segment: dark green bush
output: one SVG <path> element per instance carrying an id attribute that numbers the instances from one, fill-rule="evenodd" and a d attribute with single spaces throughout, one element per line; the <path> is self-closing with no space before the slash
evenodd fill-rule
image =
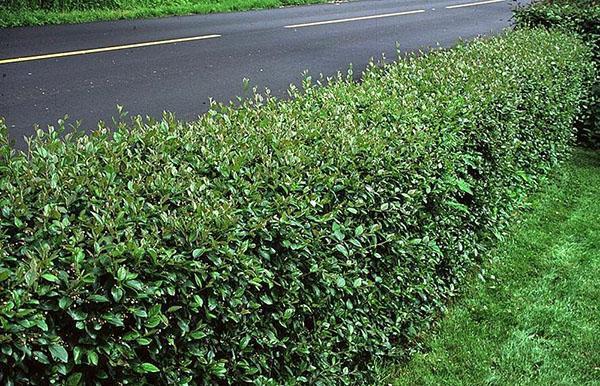
<path id="1" fill-rule="evenodd" d="M 515 18 L 518 26 L 527 28 L 536 27 L 555 28 L 578 33 L 593 51 L 596 68 L 600 68 L 600 3 L 596 0 L 541 0 L 530 6 L 519 8 L 515 13 Z M 596 79 L 591 99 L 586 104 L 587 113 L 583 114 L 578 125 L 579 140 L 581 144 L 600 148 L 600 80 Z"/>
<path id="2" fill-rule="evenodd" d="M 375 361 L 405 357 L 418 336 L 439 316 L 469 270 L 480 262 L 483 250 L 502 230 L 524 190 L 568 153 L 573 137 L 573 124 L 594 73 L 589 50 L 575 36 L 537 30 L 519 32 L 367 70 L 360 85 L 342 77 L 323 87 L 308 84 L 285 102 L 258 96 L 240 108 L 216 107 L 194 124 L 181 123 L 168 116 L 159 122 L 123 124 L 112 135 L 105 129 L 88 136 L 71 134 L 61 141 L 55 131 L 37 133 L 26 156 L 9 149 L 5 142 L 0 150 L 0 381 L 31 384 L 66 383 L 238 384 L 253 383 L 260 385 L 369 383 L 369 368 Z"/>

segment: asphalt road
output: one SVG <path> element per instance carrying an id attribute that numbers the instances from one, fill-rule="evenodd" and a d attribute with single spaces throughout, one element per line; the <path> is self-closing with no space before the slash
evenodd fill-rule
<path id="1" fill-rule="evenodd" d="M 298 83 L 306 70 L 313 77 L 333 75 L 338 71 L 346 71 L 350 63 L 358 75 L 372 59 L 396 58 L 396 47 L 405 52 L 437 46 L 452 46 L 459 38 L 469 39 L 479 35 L 498 33 L 510 25 L 514 0 L 366 0 L 338 4 L 328 4 L 235 13 L 27 28 L 0 29 L 0 115 L 5 117 L 11 139 L 20 147 L 24 146 L 23 137 L 33 134 L 33 125 L 51 125 L 68 113 L 71 122 L 80 120 L 84 129 L 93 129 L 99 120 L 111 121 L 116 114 L 116 104 L 123 105 L 129 113 L 159 117 L 164 110 L 173 111 L 181 119 L 193 119 L 207 110 L 209 97 L 225 103 L 244 93 L 243 79 L 248 78 L 251 85 L 269 88 L 274 95 L 285 96 L 289 83 Z M 187 41 L 171 41 L 182 38 L 195 38 Z M 100 52 L 80 52 L 98 48 Z M 134 46 L 140 43 L 151 43 L 144 46 Z"/>

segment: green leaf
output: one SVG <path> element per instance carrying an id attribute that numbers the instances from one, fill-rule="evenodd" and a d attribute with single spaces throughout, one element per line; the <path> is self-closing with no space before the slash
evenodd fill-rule
<path id="1" fill-rule="evenodd" d="M 94 351 L 88 351 L 87 354 L 87 358 L 89 363 L 95 366 L 98 364 L 98 354 Z"/>
<path id="2" fill-rule="evenodd" d="M 33 358 L 37 361 L 43 364 L 49 365 L 50 363 L 49 359 L 46 354 L 40 351 L 34 351 L 33 354 Z"/>
<path id="3" fill-rule="evenodd" d="M 247 335 L 242 338 L 239 344 L 240 349 L 243 350 L 247 347 L 251 339 L 251 336 Z"/>
<path id="4" fill-rule="evenodd" d="M 65 348 L 60 345 L 56 344 L 54 344 L 49 346 L 49 350 L 51 355 L 54 360 L 58 360 L 62 362 L 67 363 L 68 359 L 68 354 Z"/>
<path id="5" fill-rule="evenodd" d="M 122 299 L 124 291 L 119 287 L 117 286 L 113 286 L 111 290 L 111 294 L 113 298 L 116 302 L 118 302 Z"/>
<path id="6" fill-rule="evenodd" d="M 334 223 L 332 226 L 332 229 L 334 237 L 340 241 L 342 241 L 345 237 L 340 225 L 338 223 Z"/>
<path id="7" fill-rule="evenodd" d="M 65 296 L 60 299 L 59 300 L 59 306 L 61 309 L 65 309 L 69 307 L 72 303 L 72 300 L 69 298 Z M 74 319 L 77 320 L 79 319 Z"/>
<path id="8" fill-rule="evenodd" d="M 50 273 L 44 273 L 46 274 L 42 274 L 41 277 L 50 282 L 57 283 L 55 282 L 59 282 L 59 281 L 58 277 Z"/>
<path id="9" fill-rule="evenodd" d="M 67 380 L 66 383 L 67 386 L 76 386 L 80 384 L 82 377 L 82 373 L 77 372 L 70 375 Z"/>
<path id="10" fill-rule="evenodd" d="M 341 244 L 337 244 L 335 248 L 346 257 L 350 256 L 349 255 L 349 252 L 347 248 L 343 245 Z"/>
<path id="11" fill-rule="evenodd" d="M 93 302 L 100 303 L 110 302 L 108 301 L 110 300 L 106 297 L 102 295 L 101 295 L 93 294 L 95 295 L 90 295 L 87 299 Z"/>
<path id="12" fill-rule="evenodd" d="M 5 280 L 10 277 L 10 273 L 11 271 L 7 269 L 0 269 L 0 282 L 4 281 Z"/>
<path id="13" fill-rule="evenodd" d="M 150 317 L 145 324 L 146 327 L 150 328 L 154 328 L 158 326 L 160 324 L 162 320 L 160 314 L 158 314 Z"/>
<path id="14" fill-rule="evenodd" d="M 107 321 L 107 322 L 118 327 L 124 327 L 123 319 L 122 316 L 114 314 L 108 313 L 109 314 L 104 314 L 101 318 Z"/>
<path id="15" fill-rule="evenodd" d="M 264 303 L 268 305 L 272 305 L 273 303 L 272 299 L 267 295 L 265 294 L 260 296 L 260 300 Z"/>
<path id="16" fill-rule="evenodd" d="M 456 179 L 456 183 L 459 189 L 462 191 L 472 195 L 473 194 L 470 184 L 465 181 L 461 179 Z"/>
<path id="17" fill-rule="evenodd" d="M 361 236 L 364 232 L 364 227 L 361 225 L 359 225 L 359 226 L 355 228 L 355 237 L 357 237 Z"/>
<path id="18" fill-rule="evenodd" d="M 342 288 L 346 286 L 346 282 L 344 278 L 341 276 L 337 278 L 336 283 L 338 287 Z"/>
<path id="19" fill-rule="evenodd" d="M 151 363 L 145 362 L 146 363 L 142 363 L 139 367 L 139 369 L 141 373 L 153 373 L 160 372 L 160 369 Z"/>

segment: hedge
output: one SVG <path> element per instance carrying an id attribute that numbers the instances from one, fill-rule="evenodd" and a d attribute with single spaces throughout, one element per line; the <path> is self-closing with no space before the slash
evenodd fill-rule
<path id="1" fill-rule="evenodd" d="M 555 28 L 579 34 L 584 41 L 588 44 L 594 53 L 595 68 L 600 68 L 600 2 L 596 0 L 541 0 L 528 6 L 516 9 L 515 18 L 517 26 L 527 28 L 536 27 Z M 579 140 L 581 144 L 593 147 L 600 148 L 600 81 L 597 77 L 594 85 L 593 98 L 587 106 L 587 113 L 583 115 L 578 123 L 579 129 Z"/>
<path id="2" fill-rule="evenodd" d="M 136 120 L 111 132 L 103 128 L 90 135 L 71 133 L 61 139 L 58 130 L 38 131 L 25 155 L 9 148 L 6 138 L 0 148 L 0 381 L 26 384 L 77 383 L 315 385 L 371 383 L 373 363 L 405 357 L 458 291 L 463 278 L 482 261 L 486 245 L 498 238 L 524 192 L 568 153 L 574 134 L 572 128 L 594 75 L 590 51 L 574 35 L 536 30 L 522 31 L 368 69 L 359 84 L 342 75 L 323 86 L 306 81 L 302 90 L 291 88 L 291 100 L 255 97 L 238 108 L 217 106 L 195 123 L 181 123 L 168 114 L 159 122 Z"/>

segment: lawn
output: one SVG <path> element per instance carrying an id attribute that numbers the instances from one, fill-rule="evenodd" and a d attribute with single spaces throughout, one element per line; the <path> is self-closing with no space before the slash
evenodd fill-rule
<path id="1" fill-rule="evenodd" d="M 99 0 L 95 2 L 84 0 L 64 0 L 56 1 L 54 6 L 47 10 L 35 5 L 21 5 L 35 3 L 33 2 L 27 3 L 23 0 L 12 0 L 5 5 L 0 5 L 0 27 L 12 27 L 34 25 L 78 23 L 103 20 L 134 19 L 175 15 L 202 14 L 221 12 L 240 11 L 255 9 L 276 8 L 285 6 L 327 2 L 325 0 L 187 0 L 124 0 L 117 2 Z"/>
<path id="2" fill-rule="evenodd" d="M 513 229 L 510 236 L 498 248 L 482 279 L 474 279 L 474 283 L 459 302 L 453 306 L 432 335 L 424 337 L 424 349 L 406 365 L 394 369 L 385 382 L 399 385 L 600 385 L 600 152 L 584 151 L 580 150 L 530 202 L 531 209 Z"/>

